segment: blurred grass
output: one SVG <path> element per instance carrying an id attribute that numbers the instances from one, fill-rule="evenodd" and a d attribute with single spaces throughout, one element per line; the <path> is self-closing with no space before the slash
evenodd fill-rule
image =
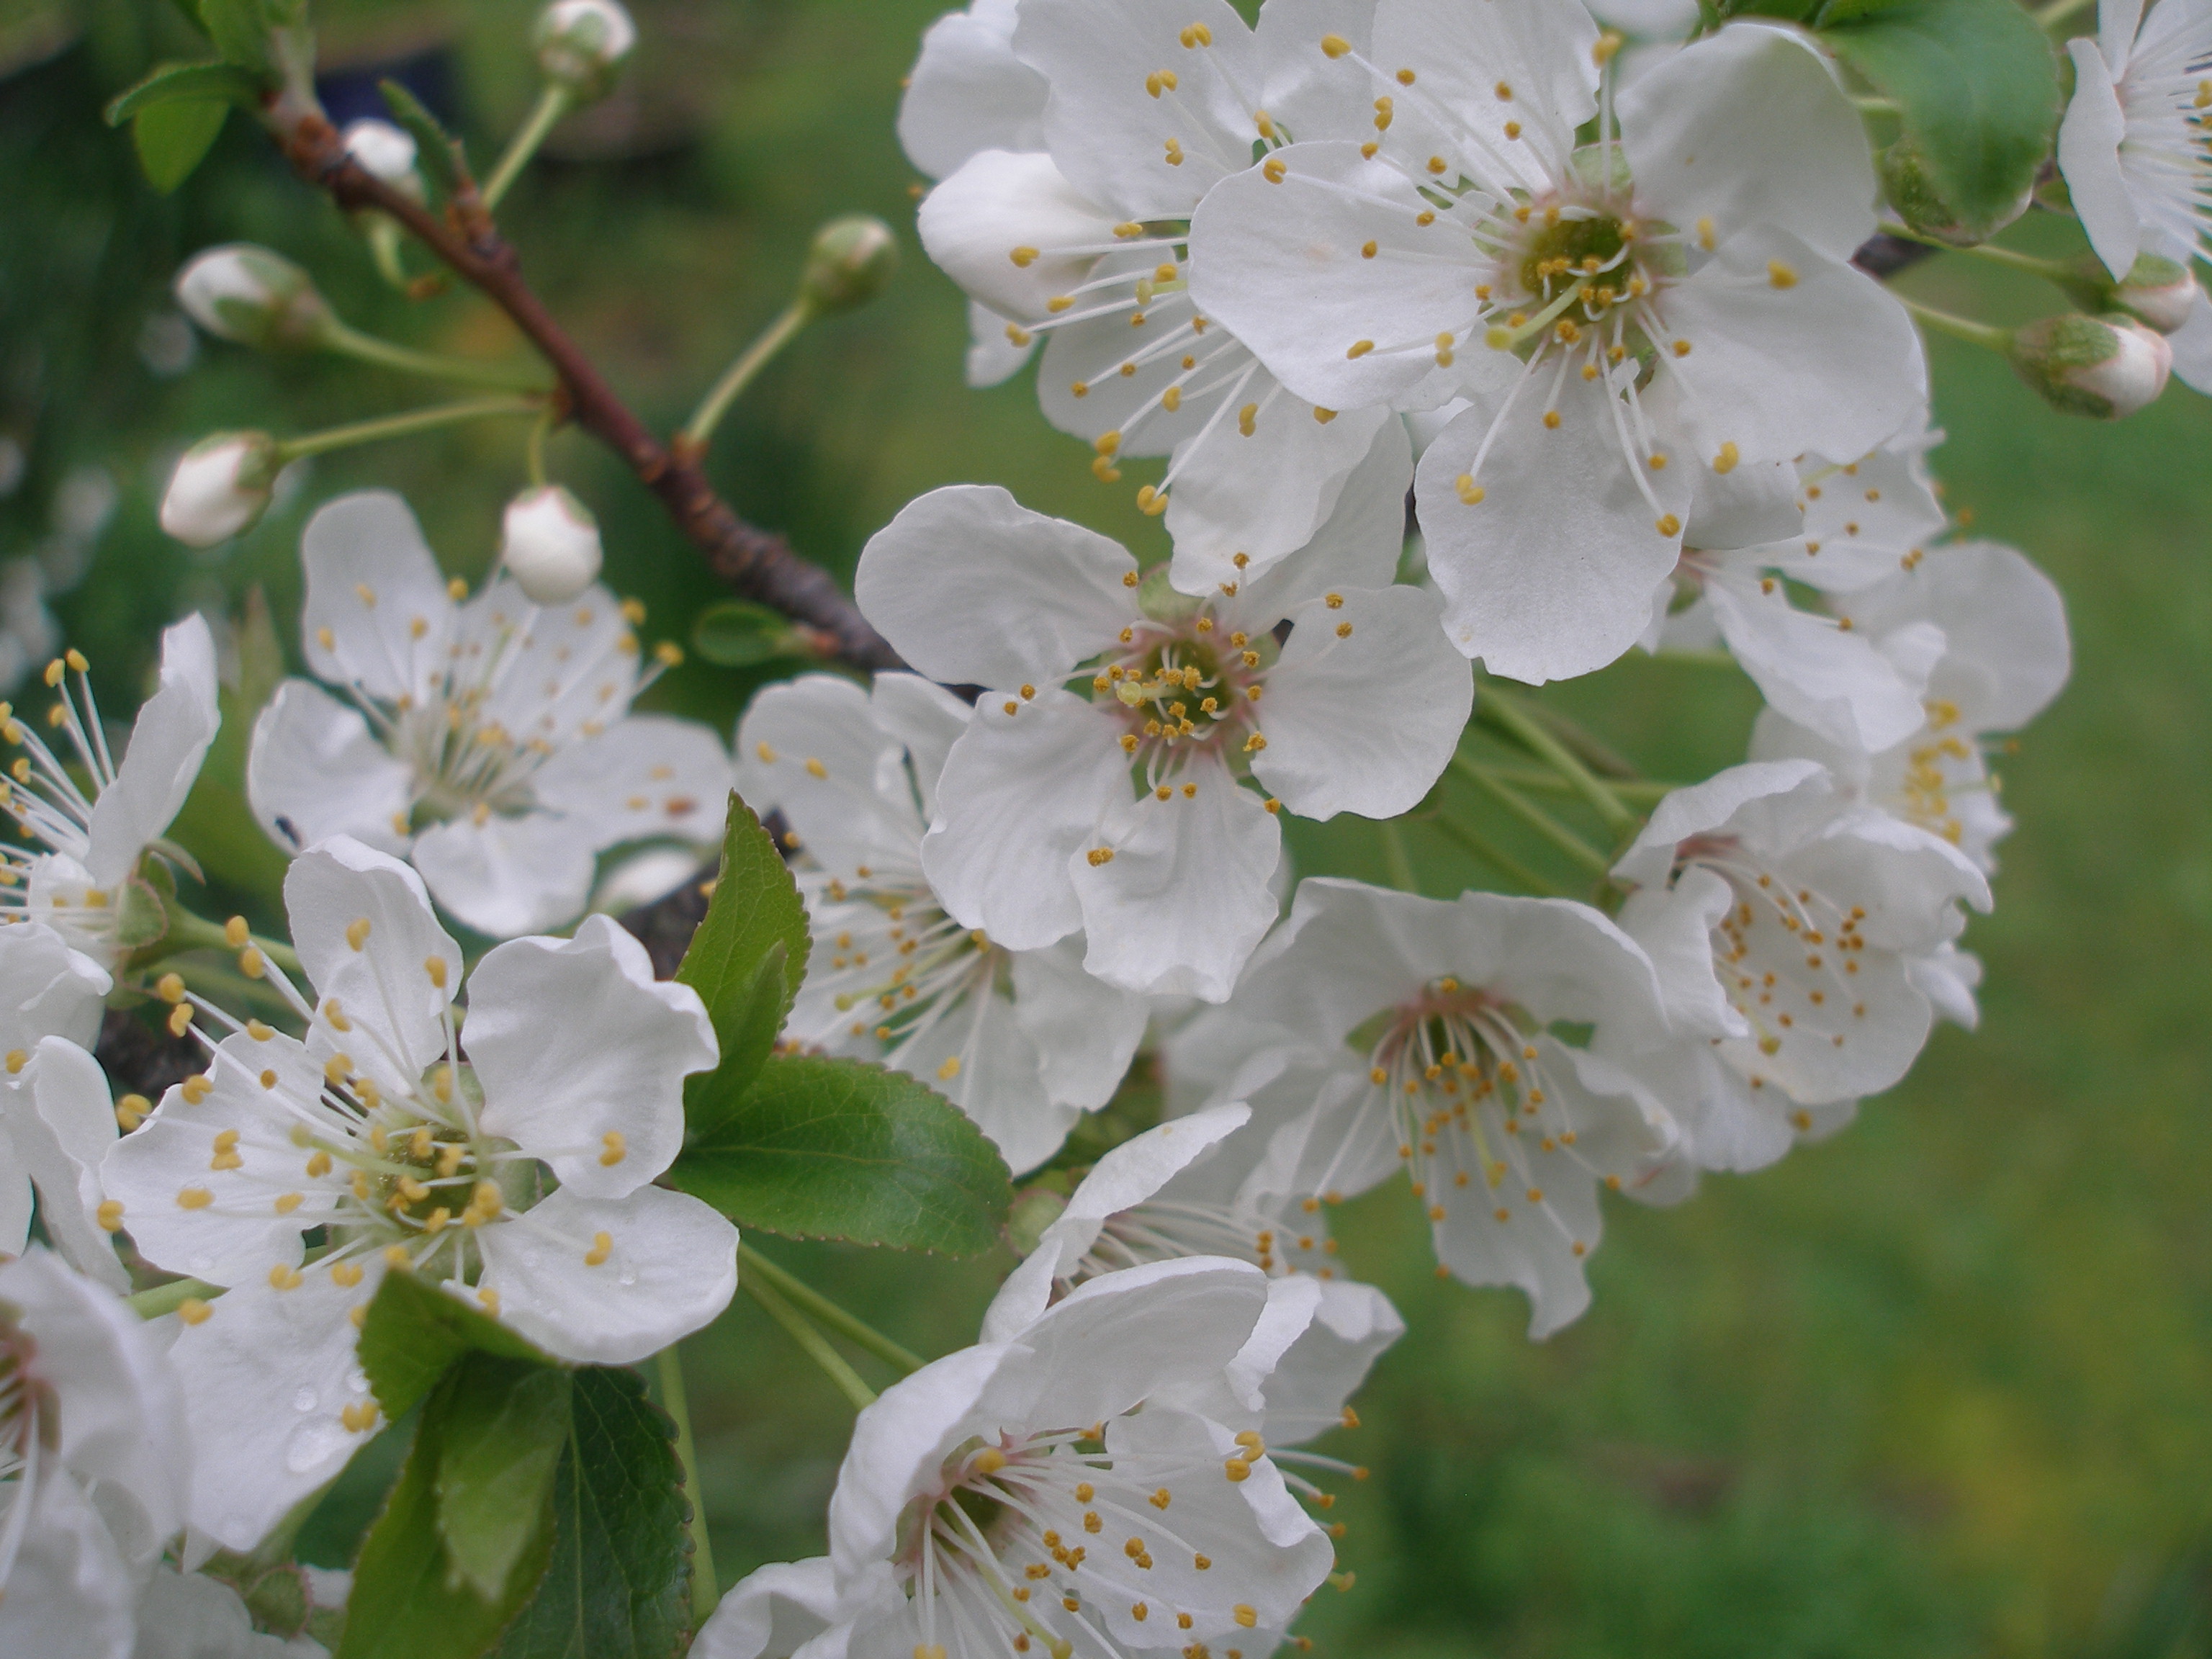
<path id="1" fill-rule="evenodd" d="M 1912 1078 L 1836 1139 L 1665 1212 L 1615 1205 L 1590 1314 L 1546 1346 L 1528 1344 L 1520 1299 L 1437 1282 L 1413 1206 L 1389 1188 L 1341 1212 L 1346 1262 L 1397 1297 L 1415 1334 L 1383 1363 L 1339 1450 L 1374 1470 L 1339 1502 L 1352 1591 L 1323 1591 L 1304 1626 L 1325 1651 L 1405 1659 L 1455 1655 L 1754 1656 L 2205 1654 L 2212 1494 L 2212 409 L 2178 386 L 2147 415 L 2109 428 L 2047 414 L 1994 361 L 1942 341 L 1934 352 L 1949 500 L 2050 569 L 2072 605 L 2076 683 L 2003 768 L 2020 831 L 2005 846 L 1996 911 L 1969 933 L 1990 968 L 1981 1033 L 1939 1032 Z M 812 224 L 836 210 L 875 210 L 901 227 L 908 265 L 883 303 L 809 334 L 766 374 L 716 441 L 714 471 L 740 509 L 836 569 L 912 495 L 946 481 L 986 480 L 1158 553 L 1159 527 L 1087 475 L 1083 448 L 1044 427 L 1026 380 L 979 393 L 960 386 L 961 305 L 916 249 L 890 114 L 931 0 L 690 3 L 641 4 L 647 51 L 627 100 L 517 188 L 507 217 L 532 275 L 645 413 L 665 428 L 781 300 Z M 96 107 L 152 58 L 180 50 L 166 6 L 99 0 L 75 46 L 0 82 L 0 433 L 24 447 L 27 476 L 0 503 L 0 558 L 47 546 L 56 495 L 75 468 L 104 467 L 121 490 L 87 579 L 58 608 L 118 706 L 134 697 L 158 626 L 192 604 L 229 605 L 263 583 L 285 633 L 297 606 L 296 532 L 314 501 L 367 483 L 404 489 L 453 570 L 480 572 L 522 460 L 513 433 L 387 446 L 321 463 L 300 499 L 227 552 L 191 555 L 160 537 L 152 514 L 168 456 L 200 431 L 251 422 L 295 431 L 410 404 L 411 386 L 205 343 L 189 374 L 153 374 L 139 347 L 182 256 L 223 239 L 264 240 L 310 264 L 349 318 L 420 343 L 499 349 L 503 325 L 465 295 L 411 307 L 379 288 L 356 239 L 235 121 L 204 171 L 173 200 L 152 198 Z M 722 1577 L 818 1547 L 848 1413 L 743 1299 L 687 1350 Z M 1633 661 L 1550 695 L 1659 776 L 1692 778 L 1739 758 L 1756 698 L 1733 673 Z M 529 92 L 514 59 L 526 3 L 334 8 L 325 36 L 349 62 L 451 45 L 460 121 L 483 161 Z M 769 1241 L 767 1248 L 925 1353 L 966 1342 L 1002 1261 L 951 1264 Z M 617 586 L 645 597 L 668 632 L 714 590 L 643 495 L 573 435 L 552 456 L 603 518 Z M 1949 258 L 1905 279 L 1912 291 L 1954 308 L 2016 319 L 2047 304 L 2035 289 Z M 1372 834 L 1349 824 L 1298 831 L 1300 868 L 1380 874 Z M 749 682 L 696 664 L 665 682 L 664 701 L 727 724 Z M 1478 878 L 1440 836 L 1417 824 L 1408 840 L 1431 891 Z M 2068 228 L 2046 222 L 2014 234 L 2023 246 L 2069 249 Z"/>

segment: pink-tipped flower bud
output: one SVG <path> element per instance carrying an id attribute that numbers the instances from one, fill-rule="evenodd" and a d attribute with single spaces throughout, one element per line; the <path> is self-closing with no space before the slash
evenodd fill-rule
<path id="1" fill-rule="evenodd" d="M 232 244 L 202 251 L 179 271 L 173 288 L 179 305 L 203 330 L 219 337 L 269 350 L 304 350 L 319 344 L 331 317 L 328 307 L 306 270 L 268 249 L 248 244 Z"/>
<path id="2" fill-rule="evenodd" d="M 2044 319 L 2015 332 L 2008 353 L 2018 374 L 2057 410 L 2097 418 L 2118 420 L 2154 401 L 2163 391 L 2172 365 L 2172 349 L 2164 336 L 2120 313 L 2095 318 L 2076 313 Z"/>
<path id="3" fill-rule="evenodd" d="M 275 442 L 265 432 L 248 431 L 216 434 L 192 447 L 178 460 L 160 507 L 160 523 L 166 532 L 189 545 L 204 548 L 227 540 L 254 525 L 267 509 L 282 459 Z"/>
<path id="4" fill-rule="evenodd" d="M 532 603 L 547 605 L 565 604 L 579 597 L 598 577 L 603 561 L 601 540 L 594 516 L 572 493 L 559 486 L 544 486 L 527 489 L 512 500 L 504 512 L 502 558 L 506 569 Z"/>
<path id="5" fill-rule="evenodd" d="M 540 14 L 532 33 L 538 64 L 547 78 L 580 100 L 602 97 L 611 83 L 615 69 L 635 45 L 638 34 L 634 21 L 619 0 L 555 0 Z"/>

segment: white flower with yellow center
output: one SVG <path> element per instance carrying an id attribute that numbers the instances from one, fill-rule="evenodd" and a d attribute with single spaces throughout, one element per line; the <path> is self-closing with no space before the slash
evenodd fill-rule
<path id="1" fill-rule="evenodd" d="M 738 728 L 739 790 L 759 811 L 781 811 L 803 853 L 799 880 L 815 938 L 806 977 L 785 1028 L 786 1037 L 831 1053 L 879 1060 L 939 1090 L 978 1124 L 1018 1173 L 1036 1167 L 1056 1152 L 1076 1119 L 1111 1098 L 1146 1029 L 1146 1001 L 1084 972 L 1079 939 L 1024 951 L 1009 951 L 951 918 L 922 871 L 921 851 L 945 755 L 967 726 L 971 709 L 941 689 L 912 674 L 881 674 L 871 693 L 840 677 L 812 674 L 762 691 Z"/>
<path id="2" fill-rule="evenodd" d="M 1229 1013 L 1249 1023 L 1247 1045 L 1259 1061 L 1234 1088 L 1263 1077 L 1303 1097 L 1269 1146 L 1269 1185 L 1327 1203 L 1357 1194 L 1404 1168 L 1429 1218 L 1439 1263 L 1468 1284 L 1518 1285 L 1532 1300 L 1531 1335 L 1544 1337 L 1580 1315 L 1590 1298 L 1583 1268 L 1601 1235 L 1600 1184 L 1650 1199 L 1674 1196 L 1674 1124 L 1666 1105 L 1615 1065 L 1557 1035 L 1561 1023 L 1589 1027 L 1590 1041 L 1640 1054 L 1666 1040 L 1659 982 L 1644 950 L 1594 908 L 1571 902 L 1468 892 L 1449 902 L 1329 878 L 1302 882 L 1288 920 L 1253 962 Z"/>
<path id="3" fill-rule="evenodd" d="M 36 1249 L 0 1265 L 0 1651 L 49 1659 L 131 1659 L 136 1639 L 135 1608 L 156 1560 L 183 1522 L 188 1462 L 179 1399 L 157 1339 L 112 1293 L 72 1273 L 49 1252 Z"/>
<path id="4" fill-rule="evenodd" d="M 574 604 L 541 608 L 502 578 L 473 598 L 444 577 L 404 501 L 388 491 L 362 491 L 337 499 L 317 512 L 301 539 L 307 582 L 302 645 L 308 667 L 341 696 L 305 680 L 287 680 L 256 723 L 248 761 L 248 799 L 264 830 L 289 853 L 339 834 L 409 859 L 441 905 L 468 927 L 504 938 L 566 923 L 586 907 L 599 852 L 626 841 L 672 840 L 704 846 L 719 837 L 729 778 L 728 758 L 711 730 L 693 721 L 629 712 L 631 702 L 677 654 L 670 647 L 644 664 L 635 630 L 643 611 L 593 584 Z"/>
<path id="5" fill-rule="evenodd" d="M 605 916 L 587 918 L 574 939 L 521 938 L 492 950 L 471 975 L 463 1057 L 459 949 L 439 926 L 416 872 L 386 855 L 340 836 L 295 859 L 285 883 L 293 933 L 312 997 L 247 946 L 240 965 L 284 996 L 305 1037 L 230 1018 L 198 997 L 190 1005 L 230 1030 L 210 1045 L 208 1070 L 169 1090 L 143 1127 L 118 1142 L 102 1165 L 110 1212 L 154 1264 L 231 1288 L 218 1301 L 185 1303 L 172 1358 L 185 1385 L 198 1462 L 190 1514 L 196 1527 L 232 1548 L 250 1548 L 292 1504 L 333 1475 L 379 1419 L 354 1353 L 358 1323 L 386 1270 L 408 1269 L 484 1309 L 559 1357 L 586 1363 L 633 1364 L 711 1320 L 735 1290 L 736 1229 L 699 1200 L 651 1185 L 681 1146 L 683 1079 L 713 1065 L 718 1048 L 704 1009 L 689 987 L 654 981 L 644 948 Z"/>
<path id="6" fill-rule="evenodd" d="M 1324 407 L 1291 393 L 1191 296 L 1188 222 L 1209 187 L 1252 164 L 1255 149 L 1357 131 L 1365 109 L 1358 88 L 1335 80 L 1308 45 L 1324 30 L 1342 30 L 1364 41 L 1372 0 L 1267 5 L 1251 27 L 1224 0 L 1022 1 L 1007 48 L 1030 85 L 1049 89 L 1040 111 L 1013 131 L 957 128 L 972 149 L 922 204 L 919 228 L 932 258 L 1004 329 L 1010 350 L 989 355 L 988 373 L 1011 374 L 1036 339 L 1047 341 L 1039 386 L 1048 419 L 1097 447 L 1094 471 L 1113 482 L 1120 457 L 1171 456 L 1164 480 L 1139 492 L 1146 511 L 1164 512 L 1176 545 L 1174 582 L 1187 592 L 1206 592 L 1247 567 L 1254 576 L 1303 544 L 1326 517 L 1389 415 L 1382 408 Z M 911 125 L 931 160 L 951 161 L 956 129 L 941 118 Z M 931 81 L 935 31 L 916 71 L 933 106 L 945 95 Z M 981 19 L 967 19 L 958 38 L 977 47 Z"/>
<path id="7" fill-rule="evenodd" d="M 1471 708 L 1471 678 L 1437 629 L 1433 597 L 1391 582 L 1401 524 L 1395 495 L 1360 480 L 1311 547 L 1250 584 L 1226 583 L 1211 599 L 1142 603 L 1137 564 L 1121 546 L 1083 528 L 1026 511 L 1000 489 L 948 487 L 912 503 L 864 550 L 855 584 L 862 611 L 908 660 L 938 681 L 988 687 L 945 761 L 921 865 L 947 914 L 1006 949 L 1034 951 L 1082 930 L 1088 971 L 1123 989 L 1223 1000 L 1279 908 L 1270 884 L 1281 855 L 1278 809 L 1321 819 L 1345 811 L 1385 818 L 1417 805 L 1449 760 Z"/>
<path id="8" fill-rule="evenodd" d="M 1891 436 L 1925 400 L 1925 364 L 1906 312 L 1847 260 L 1874 225 L 1875 179 L 1858 115 L 1812 40 L 1784 27 L 1741 21 L 1674 55 L 1614 98 L 1609 64 L 1620 37 L 1599 33 L 1577 0 L 1380 0 L 1369 47 L 1340 33 L 1310 40 L 1307 52 L 1357 80 L 1373 102 L 1367 140 L 1295 144 L 1213 188 L 1192 221 L 1194 299 L 1300 397 L 1346 410 L 1384 404 L 1413 410 L 1469 400 L 1423 454 L 1415 493 L 1451 640 L 1494 672 L 1532 683 L 1594 671 L 1634 643 L 1678 558 L 1694 471 L 1818 453 L 1860 456 Z M 1577 147 L 1577 130 L 1595 121 L 1598 142 Z"/>
<path id="9" fill-rule="evenodd" d="M 120 762 L 114 757 L 91 689 L 87 659 L 73 649 L 47 666 L 44 684 L 60 695 L 44 717 L 47 728 L 68 734 L 68 757 L 50 746 L 32 721 L 0 703 L 0 738 L 21 751 L 9 766 L 9 784 L 0 784 L 0 805 L 15 822 L 25 846 L 0 848 L 0 918 L 46 924 L 103 973 L 116 964 L 118 918 L 142 859 L 181 809 L 220 722 L 214 645 L 205 621 L 194 615 L 164 631 L 159 688 L 141 708 Z M 89 1042 L 91 1032 L 62 1032 Z"/>
<path id="10" fill-rule="evenodd" d="M 830 1509 L 830 1555 L 848 1659 L 929 1659 L 1007 1651 L 1103 1659 L 1154 1651 L 1267 1652 L 1330 1569 L 1329 1540 L 1292 1498 L 1256 1430 L 1235 1428 L 1206 1409 L 1216 1397 L 1248 1401 L 1267 1383 L 1268 1279 L 1249 1264 L 1201 1256 L 1129 1268 L 1085 1284 L 1010 1337 L 950 1354 L 896 1385 L 860 1414 Z"/>
<path id="11" fill-rule="evenodd" d="M 1614 872 L 1617 881 L 1632 888 L 1620 921 L 1656 963 L 1678 1041 L 1663 1051 L 1614 1056 L 1681 1106 L 1692 1159 L 1702 1168 L 1747 1170 L 1777 1159 L 1799 1138 L 1825 1134 L 1850 1120 L 1858 1097 L 1889 1087 L 1904 1077 L 1925 1041 L 1933 1017 L 1920 966 L 1945 950 L 1963 927 L 1960 901 L 1988 909 L 1988 886 L 1971 860 L 1941 836 L 1839 796 L 1826 769 L 1808 760 L 1744 764 L 1666 797 Z"/>

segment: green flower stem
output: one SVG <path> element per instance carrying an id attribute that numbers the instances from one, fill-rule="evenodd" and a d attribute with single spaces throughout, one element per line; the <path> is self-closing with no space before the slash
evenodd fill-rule
<path id="1" fill-rule="evenodd" d="M 906 1376 L 922 1368 L 927 1362 L 835 1304 L 749 1246 L 740 1243 L 738 1254 L 742 1269 L 761 1274 L 780 1295 L 799 1308 L 817 1323 L 837 1333 Z"/>
<path id="2" fill-rule="evenodd" d="M 1390 884 L 1400 890 L 1417 894 L 1419 890 L 1400 823 L 1395 820 L 1384 820 L 1379 825 L 1385 866 Z"/>
<path id="3" fill-rule="evenodd" d="M 658 1354 L 656 1363 L 661 1404 L 677 1425 L 676 1447 L 690 1506 L 688 1529 L 692 1542 L 691 1595 L 694 1625 L 703 1624 L 720 1600 L 719 1583 L 714 1565 L 694 1434 L 688 1407 L 688 1400 L 678 1348 L 673 1343 Z"/>
<path id="4" fill-rule="evenodd" d="M 740 1286 L 769 1315 L 830 1379 L 857 1412 L 873 1403 L 877 1395 L 838 1353 L 820 1330 L 781 1297 L 760 1280 L 764 1275 L 740 1273 Z"/>
<path id="5" fill-rule="evenodd" d="M 224 1288 L 195 1279 L 181 1279 L 127 1297 L 126 1304 L 143 1319 L 150 1320 L 175 1311 L 185 1302 L 191 1299 L 211 1300 L 224 1294 Z"/>
<path id="6" fill-rule="evenodd" d="M 410 290 L 412 283 L 405 270 L 402 246 L 403 234 L 396 222 L 380 213 L 371 215 L 367 226 L 367 235 L 376 269 L 382 278 L 391 287 L 404 294 Z"/>
<path id="7" fill-rule="evenodd" d="M 2037 276 L 2063 287 L 2080 282 L 2080 272 L 2063 262 L 2040 258 L 1987 242 L 1961 247 L 1919 233 L 1900 223 L 1883 221 L 1879 227 L 1882 234 L 1946 252 L 1959 253 Z"/>
<path id="8" fill-rule="evenodd" d="M 531 397 L 509 396 L 471 399 L 334 428 L 279 442 L 276 447 L 280 462 L 483 418 L 512 415 L 536 415 L 543 400 Z"/>
<path id="9" fill-rule="evenodd" d="M 2008 352 L 2011 340 L 2010 331 L 1925 306 L 1899 293 L 1896 297 L 1927 328 L 1979 345 L 2003 356 Z"/>
<path id="10" fill-rule="evenodd" d="M 1605 854 L 1595 848 L 1507 783 L 1494 777 L 1483 767 L 1456 754 L 1449 764 L 1452 772 L 1474 785 L 1582 866 L 1601 877 L 1609 872 L 1610 861 Z"/>
<path id="11" fill-rule="evenodd" d="M 1448 814 L 1440 814 L 1431 821 L 1434 827 L 1522 888 L 1541 896 L 1566 896 L 1565 890 L 1528 868 L 1477 831 Z"/>
<path id="12" fill-rule="evenodd" d="M 549 402 L 530 429 L 526 443 L 526 459 L 528 476 L 533 488 L 544 489 L 547 481 L 544 457 L 545 443 L 554 423 L 553 405 Z"/>
<path id="13" fill-rule="evenodd" d="M 362 362 L 430 379 L 516 392 L 545 392 L 551 390 L 542 373 L 527 368 L 513 367 L 422 351 L 357 331 L 333 318 L 325 324 L 321 335 L 322 343 L 330 351 Z"/>
<path id="14" fill-rule="evenodd" d="M 1850 100 L 1861 112 L 1894 115 L 1901 113 L 1901 105 L 1894 99 L 1882 96 L 1855 95 Z"/>
<path id="15" fill-rule="evenodd" d="M 683 444 L 695 450 L 703 447 L 730 406 L 757 374 L 814 318 L 814 309 L 802 299 L 795 300 L 748 345 L 702 399 L 678 436 Z"/>
<path id="16" fill-rule="evenodd" d="M 1547 769 L 1485 763 L 1492 775 L 1526 793 L 1555 795 L 1575 795 L 1579 793 L 1567 780 Z M 1685 786 L 1677 783 L 1644 780 L 1605 780 L 1605 787 L 1626 802 L 1646 805 L 1654 804 L 1668 793 Z"/>
<path id="17" fill-rule="evenodd" d="M 522 127 L 515 134 L 479 192 L 487 212 L 496 206 L 551 131 L 573 106 L 573 94 L 557 84 L 546 86 Z"/>
<path id="18" fill-rule="evenodd" d="M 206 948 L 234 955 L 240 948 L 230 945 L 223 926 L 201 917 L 172 902 L 167 907 L 168 930 L 156 945 L 163 946 L 162 956 L 189 949 Z M 249 934 L 247 944 L 287 973 L 302 972 L 300 960 L 292 945 Z"/>
<path id="19" fill-rule="evenodd" d="M 1637 816 L 1607 784 L 1599 781 L 1577 757 L 1525 713 L 1518 698 L 1492 685 L 1486 685 L 1478 703 L 1476 718 L 1499 729 L 1559 774 L 1597 813 L 1616 836 L 1625 834 L 1637 822 Z"/>

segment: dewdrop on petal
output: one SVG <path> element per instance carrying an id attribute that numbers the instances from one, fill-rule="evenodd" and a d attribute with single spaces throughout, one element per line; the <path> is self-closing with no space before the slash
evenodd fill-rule
<path id="1" fill-rule="evenodd" d="M 2008 355 L 2018 374 L 2057 410 L 2102 419 L 2119 419 L 2153 403 L 2163 392 L 2172 364 L 2172 349 L 2166 337 L 2124 315 L 2115 313 L 2101 319 L 2069 313 L 2030 324 L 2014 335 Z"/>
<path id="2" fill-rule="evenodd" d="M 540 68 L 549 79 L 578 98 L 588 100 L 603 96 L 611 83 L 614 70 L 636 43 L 636 27 L 627 9 L 616 0 L 556 0 L 540 14 L 533 29 L 533 42 Z"/>
<path id="3" fill-rule="evenodd" d="M 329 319 L 329 308 L 306 270 L 268 249 L 248 244 L 230 244 L 203 251 L 185 264 L 174 281 L 174 291 L 179 305 L 204 331 L 222 338 L 265 350 L 310 349 L 319 343 Z"/>
<path id="4" fill-rule="evenodd" d="M 567 489 L 556 485 L 527 489 L 512 500 L 504 512 L 502 557 L 506 568 L 532 602 L 543 605 L 562 605 L 578 598 L 597 579 L 604 560 L 597 522 L 588 509 Z"/>
<path id="5" fill-rule="evenodd" d="M 264 432 L 234 432 L 212 435 L 186 451 L 174 468 L 160 508 L 160 523 L 168 534 L 192 547 L 211 546 L 236 536 L 256 523 L 270 503 L 273 483 L 281 464 L 275 441 Z"/>

